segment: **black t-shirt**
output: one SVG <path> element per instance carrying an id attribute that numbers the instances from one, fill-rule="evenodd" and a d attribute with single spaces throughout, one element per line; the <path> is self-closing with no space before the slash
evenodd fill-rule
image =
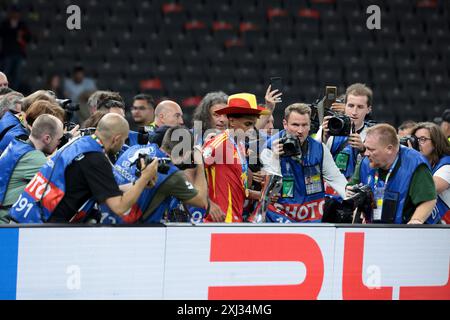
<path id="1" fill-rule="evenodd" d="M 56 208 L 48 222 L 69 222 L 72 217 L 77 213 L 79 208 L 90 198 L 94 197 L 98 203 L 104 203 L 107 198 L 123 195 L 114 178 L 111 165 L 104 153 L 96 152 L 92 152 L 80 156 L 73 161 L 67 168 L 65 172 L 65 180 L 66 190 L 63 198 Z"/>

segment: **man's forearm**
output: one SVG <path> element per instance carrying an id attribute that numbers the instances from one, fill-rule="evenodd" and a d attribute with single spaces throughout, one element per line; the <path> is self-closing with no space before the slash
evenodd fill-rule
<path id="1" fill-rule="evenodd" d="M 205 170 L 203 164 L 198 164 L 196 170 L 194 186 L 198 191 L 200 196 L 206 200 L 208 195 L 207 194 L 207 184 L 205 174 Z"/>
<path id="2" fill-rule="evenodd" d="M 427 220 L 436 204 L 436 200 L 432 200 L 421 203 L 419 206 L 418 205 L 410 221 L 415 220 L 421 221 L 423 223 Z"/>
<path id="3" fill-rule="evenodd" d="M 111 205 L 108 205 L 114 213 L 119 214 L 117 215 L 122 215 L 130 209 L 134 203 L 136 203 L 139 197 L 146 186 L 148 182 L 144 180 L 146 179 L 139 178 L 134 185 L 131 185 L 129 189 L 123 195 L 116 198 Z"/>

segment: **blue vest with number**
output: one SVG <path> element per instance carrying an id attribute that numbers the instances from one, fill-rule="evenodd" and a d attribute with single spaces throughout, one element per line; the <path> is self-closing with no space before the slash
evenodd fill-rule
<path id="1" fill-rule="evenodd" d="M 29 133 L 27 129 L 20 123 L 8 130 L 6 134 L 3 137 L 0 142 L 0 154 L 4 151 L 11 141 L 12 141 L 17 137 L 23 136 L 24 138 L 29 136 Z"/>
<path id="2" fill-rule="evenodd" d="M 350 145 L 346 145 L 344 148 L 340 147 L 344 144 L 347 144 L 348 138 L 347 136 L 334 136 L 332 146 L 330 151 L 333 156 L 335 162 L 342 159 L 342 157 L 347 158 L 346 162 L 345 169 L 340 169 L 343 175 L 348 179 L 352 177 L 356 168 L 358 151 Z M 338 154 L 339 148 L 341 150 Z"/>
<path id="3" fill-rule="evenodd" d="M 2 169 L 2 173 L 0 176 L 0 205 L 2 204 L 8 189 L 9 182 L 15 168 L 18 163 L 23 156 L 29 152 L 35 150 L 31 145 L 25 142 L 18 140 L 14 139 L 8 146 L 2 154 L 0 158 L 0 168 Z"/>
<path id="4" fill-rule="evenodd" d="M 417 151 L 403 146 L 400 146 L 398 170 L 394 174 L 390 176 L 387 184 L 385 187 L 385 196 L 387 192 L 395 194 L 398 194 L 398 199 L 396 207 L 394 222 L 396 224 L 404 224 L 408 222 L 406 217 L 403 216 L 403 210 L 408 194 L 410 188 L 410 184 L 415 171 L 420 165 L 425 164 L 429 167 L 428 163 L 424 157 Z M 374 184 L 374 179 L 377 169 L 372 169 L 369 165 L 369 161 L 366 156 L 361 163 L 360 172 L 360 182 L 371 187 L 372 191 L 375 191 Z M 383 201 L 384 203 L 386 200 L 386 196 Z"/>
<path id="5" fill-rule="evenodd" d="M 154 188 L 145 188 L 138 200 L 126 214 L 120 217 L 112 212 L 112 210 L 105 205 L 101 205 L 102 219 L 102 224 L 125 224 L 134 223 L 140 220 L 145 223 L 159 223 L 163 217 L 165 211 L 169 209 L 172 197 L 166 198 L 156 210 L 146 219 L 142 220 L 142 215 L 148 207 L 159 188 L 165 180 L 178 170 L 174 165 L 170 164 L 170 168 L 167 174 L 158 173 L 158 178 Z M 138 158 L 138 154 L 145 154 L 151 157 L 163 158 L 168 156 L 160 150 L 156 144 L 150 144 L 145 146 L 141 145 L 136 145 L 128 149 L 117 161 L 114 167 L 114 177 L 119 185 L 131 183 L 136 180 L 136 167 L 135 162 Z"/>
<path id="6" fill-rule="evenodd" d="M 432 215 L 428 218 L 427 223 L 436 223 L 445 215 L 449 212 L 450 212 L 450 208 L 449 207 L 438 195 L 437 198 L 437 202 L 435 207 L 433 210 Z M 450 156 L 443 156 L 439 161 L 433 168 L 432 171 L 433 174 L 437 172 L 440 168 L 446 165 L 450 165 Z"/>
<path id="7" fill-rule="evenodd" d="M 10 210 L 10 216 L 16 221 L 20 223 L 42 223 L 47 221 L 64 196 L 65 192 L 65 173 L 66 169 L 73 161 L 76 158 L 82 154 L 93 152 L 104 152 L 102 146 L 91 136 L 84 136 L 72 141 L 59 150 L 40 170 L 26 187 L 24 191 Z"/>
<path id="8" fill-rule="evenodd" d="M 303 155 L 301 160 L 291 157 L 280 157 L 281 171 L 284 179 L 293 178 L 293 197 L 280 197 L 277 203 L 269 207 L 266 216 L 266 221 L 283 222 L 321 222 L 323 214 L 323 207 L 325 200 L 325 191 L 323 177 L 323 145 L 308 136 L 308 150 L 306 155 Z M 283 130 L 276 135 L 269 138 L 267 142 L 267 146 L 271 146 L 272 141 L 283 136 L 285 131 Z"/>
<path id="9" fill-rule="evenodd" d="M 0 140 L 5 135 L 8 130 L 17 125 L 20 124 L 20 120 L 12 113 L 13 112 L 7 111 L 3 116 L 0 121 Z"/>

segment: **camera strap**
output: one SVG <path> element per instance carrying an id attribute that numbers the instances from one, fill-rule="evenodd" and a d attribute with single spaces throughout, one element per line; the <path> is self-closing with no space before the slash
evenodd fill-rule
<path id="1" fill-rule="evenodd" d="M 248 188 L 248 166 L 247 161 L 245 155 L 242 154 L 242 151 L 238 144 L 229 136 L 228 138 L 232 143 L 236 150 L 241 164 L 242 170 L 241 180 L 242 180 L 245 191 L 245 194 L 247 198 L 249 193 Z"/>
<path id="2" fill-rule="evenodd" d="M 385 191 L 390 177 L 393 171 L 396 166 L 399 159 L 399 154 L 397 154 L 397 156 L 390 168 L 387 175 L 383 186 L 378 186 L 379 178 L 379 169 L 377 169 L 374 175 L 374 195 L 376 203 L 376 207 L 374 210 L 374 215 L 373 220 L 381 220 L 382 216 L 382 213 L 384 197 Z"/>

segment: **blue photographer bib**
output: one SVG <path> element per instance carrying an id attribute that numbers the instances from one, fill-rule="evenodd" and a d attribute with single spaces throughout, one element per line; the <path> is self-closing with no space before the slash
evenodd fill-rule
<path id="1" fill-rule="evenodd" d="M 5 135 L 3 137 L 0 142 L 0 154 L 4 151 L 11 141 L 13 141 L 16 137 L 20 137 L 20 136 L 24 137 L 28 137 L 29 133 L 27 129 L 20 123 L 19 123 L 7 131 Z"/>
<path id="2" fill-rule="evenodd" d="M 437 202 L 435 207 L 433 210 L 432 215 L 428 218 L 426 222 L 431 224 L 439 222 L 444 216 L 449 215 L 450 215 L 450 209 L 448 205 L 443 201 L 439 195 L 437 197 Z M 446 165 L 450 165 L 450 156 L 443 156 L 439 161 L 433 168 L 432 171 L 433 174 L 437 172 L 440 168 Z"/>
<path id="3" fill-rule="evenodd" d="M 146 223 L 159 223 L 163 217 L 165 212 L 170 207 L 171 197 L 166 198 L 157 209 L 147 218 L 143 219 L 143 214 L 148 207 L 159 188 L 165 180 L 179 170 L 174 165 L 170 164 L 170 168 L 167 174 L 158 173 L 158 178 L 154 188 L 145 188 L 138 200 L 127 213 L 120 217 L 112 212 L 113 211 L 104 204 L 100 206 L 103 224 L 127 224 L 134 223 L 140 220 Z M 114 177 L 119 185 L 131 183 L 136 180 L 136 162 L 139 158 L 139 154 L 147 155 L 152 158 L 164 158 L 168 156 L 160 150 L 156 144 L 150 144 L 145 146 L 141 145 L 136 145 L 128 149 L 116 162 L 114 169 Z"/>
<path id="4" fill-rule="evenodd" d="M 0 176 L 0 205 L 2 204 L 8 189 L 9 182 L 16 166 L 22 157 L 29 152 L 35 150 L 31 145 L 25 142 L 15 139 L 8 145 L 8 146 L 2 154 L 0 158 L 0 168 L 2 169 L 2 173 Z"/>
<path id="5" fill-rule="evenodd" d="M 287 222 L 321 222 L 323 211 L 325 192 L 323 177 L 323 145 L 310 137 L 307 138 L 308 146 L 307 154 L 303 154 L 301 158 L 295 157 L 280 157 L 281 170 L 283 178 L 282 193 L 277 203 L 270 205 L 266 217 L 266 221 Z M 285 131 L 283 130 L 278 134 L 268 139 L 267 145 L 271 146 L 273 140 L 278 139 L 283 136 Z"/>
<path id="6" fill-rule="evenodd" d="M 65 170 L 72 162 L 76 158 L 82 154 L 92 152 L 104 152 L 103 147 L 98 139 L 93 136 L 84 136 L 77 139 L 66 145 L 55 154 L 41 169 L 30 182 L 26 187 L 24 191 L 10 210 L 10 216 L 16 221 L 20 223 L 42 223 L 48 221 L 53 212 L 58 205 L 65 194 Z"/>
<path id="7" fill-rule="evenodd" d="M 0 121 L 0 140 L 3 138 L 7 131 L 19 124 L 20 124 L 20 120 L 11 112 L 7 111 L 3 116 Z"/>
<path id="8" fill-rule="evenodd" d="M 400 150 L 398 158 L 399 165 L 397 171 L 390 177 L 386 185 L 381 181 L 375 178 L 378 174 L 378 170 L 370 168 L 368 157 L 364 158 L 361 164 L 360 173 L 360 182 L 366 185 L 369 185 L 376 196 L 377 188 L 383 188 L 383 198 L 377 200 L 378 204 L 382 203 L 382 210 L 380 219 L 373 219 L 376 222 L 402 224 L 407 223 L 406 219 L 403 215 L 403 210 L 408 194 L 413 174 L 420 165 L 425 164 L 429 167 L 428 163 L 424 157 L 417 151 L 400 145 Z"/>

